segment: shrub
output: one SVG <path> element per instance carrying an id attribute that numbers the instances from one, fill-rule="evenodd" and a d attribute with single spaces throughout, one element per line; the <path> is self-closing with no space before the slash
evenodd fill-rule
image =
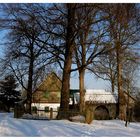
<path id="1" fill-rule="evenodd" d="M 45 112 L 49 112 L 49 107 L 47 105 L 45 108 Z"/>
<path id="2" fill-rule="evenodd" d="M 32 111 L 36 113 L 37 111 L 37 107 L 36 106 L 32 106 Z"/>

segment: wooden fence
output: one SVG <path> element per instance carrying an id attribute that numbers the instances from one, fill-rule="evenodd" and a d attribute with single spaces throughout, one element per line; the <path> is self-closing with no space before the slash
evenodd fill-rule
<path id="1" fill-rule="evenodd" d="M 42 117 L 47 118 L 51 120 L 54 119 L 58 119 L 58 112 L 59 112 L 63 113 L 63 112 L 59 111 L 61 110 L 56 110 L 52 108 L 48 109 L 50 110 L 42 110 L 38 109 L 34 111 L 31 112 L 33 113 L 31 114 L 36 115 L 41 118 Z M 68 110 L 70 111 L 64 112 L 64 114 L 67 114 L 68 116 L 72 116 L 71 117 L 79 114 L 79 111 L 72 110 Z"/>

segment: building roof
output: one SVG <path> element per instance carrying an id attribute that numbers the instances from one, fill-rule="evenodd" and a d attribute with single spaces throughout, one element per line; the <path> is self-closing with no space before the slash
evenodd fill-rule
<path id="1" fill-rule="evenodd" d="M 43 81 L 33 93 L 33 102 L 46 103 L 51 103 L 49 102 L 53 103 L 60 102 L 60 94 L 62 83 L 59 77 L 53 72 L 49 74 L 48 75 L 44 81 Z"/>
<path id="2" fill-rule="evenodd" d="M 96 89 L 86 89 L 85 92 L 85 102 L 88 101 L 98 103 L 118 103 L 118 94 L 114 93 L 116 94 L 114 94 L 110 92 L 104 91 L 106 90 Z M 80 95 L 79 90 L 72 90 L 71 93 L 72 95 L 73 93 L 76 99 L 78 103 L 79 101 L 79 97 L 80 99 L 79 93 Z M 130 95 L 129 96 L 129 102 L 131 103 L 133 103 L 137 100 Z M 123 92 L 126 100 L 128 99 L 128 94 L 125 92 Z"/>
<path id="3" fill-rule="evenodd" d="M 84 90 L 86 91 L 85 94 L 85 102 L 88 101 L 102 103 L 117 103 L 118 99 L 117 101 L 118 98 L 118 95 L 117 94 L 113 94 L 110 92 L 108 92 L 104 90 L 101 90 L 89 89 Z M 74 95 L 78 103 L 79 101 L 79 94 L 78 90 L 73 90 L 73 93 L 76 95 Z"/>
<path id="4" fill-rule="evenodd" d="M 33 94 L 37 92 L 38 91 L 47 91 L 45 90 L 50 91 L 60 91 L 61 90 L 62 82 L 60 78 L 55 74 L 57 73 L 52 72 L 50 73 L 49 73 L 45 79 L 43 79 L 45 80 L 41 82 L 41 83 L 33 93 Z"/>
<path id="5" fill-rule="evenodd" d="M 91 101 L 101 103 L 117 103 L 118 99 L 117 101 L 118 98 L 118 95 L 116 94 L 114 94 L 110 92 L 108 92 L 104 90 L 99 90 L 87 89 L 85 95 L 85 101 Z"/>

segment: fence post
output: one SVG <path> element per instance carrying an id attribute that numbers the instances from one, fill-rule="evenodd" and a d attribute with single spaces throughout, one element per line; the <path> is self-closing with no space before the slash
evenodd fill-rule
<path id="1" fill-rule="evenodd" d="M 50 119 L 53 119 L 53 108 L 50 108 Z"/>
<path id="2" fill-rule="evenodd" d="M 24 113 L 24 105 L 22 104 L 16 104 L 14 108 L 14 118 L 18 118 L 22 117 L 22 116 Z"/>
<path id="3" fill-rule="evenodd" d="M 93 111 L 92 106 L 88 105 L 85 107 L 87 107 L 86 110 L 86 115 L 85 122 L 89 124 L 93 121 L 93 116 L 94 118 L 93 113 Z"/>

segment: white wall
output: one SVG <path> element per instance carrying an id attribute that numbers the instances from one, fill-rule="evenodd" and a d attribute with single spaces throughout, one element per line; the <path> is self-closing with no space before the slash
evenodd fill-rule
<path id="1" fill-rule="evenodd" d="M 41 110 L 46 109 L 44 108 L 48 106 L 50 108 L 48 109 L 53 108 L 53 110 L 57 110 L 58 107 L 60 107 L 60 103 L 32 103 L 32 106 L 36 106 L 38 110 L 39 109 L 43 109 Z"/>

